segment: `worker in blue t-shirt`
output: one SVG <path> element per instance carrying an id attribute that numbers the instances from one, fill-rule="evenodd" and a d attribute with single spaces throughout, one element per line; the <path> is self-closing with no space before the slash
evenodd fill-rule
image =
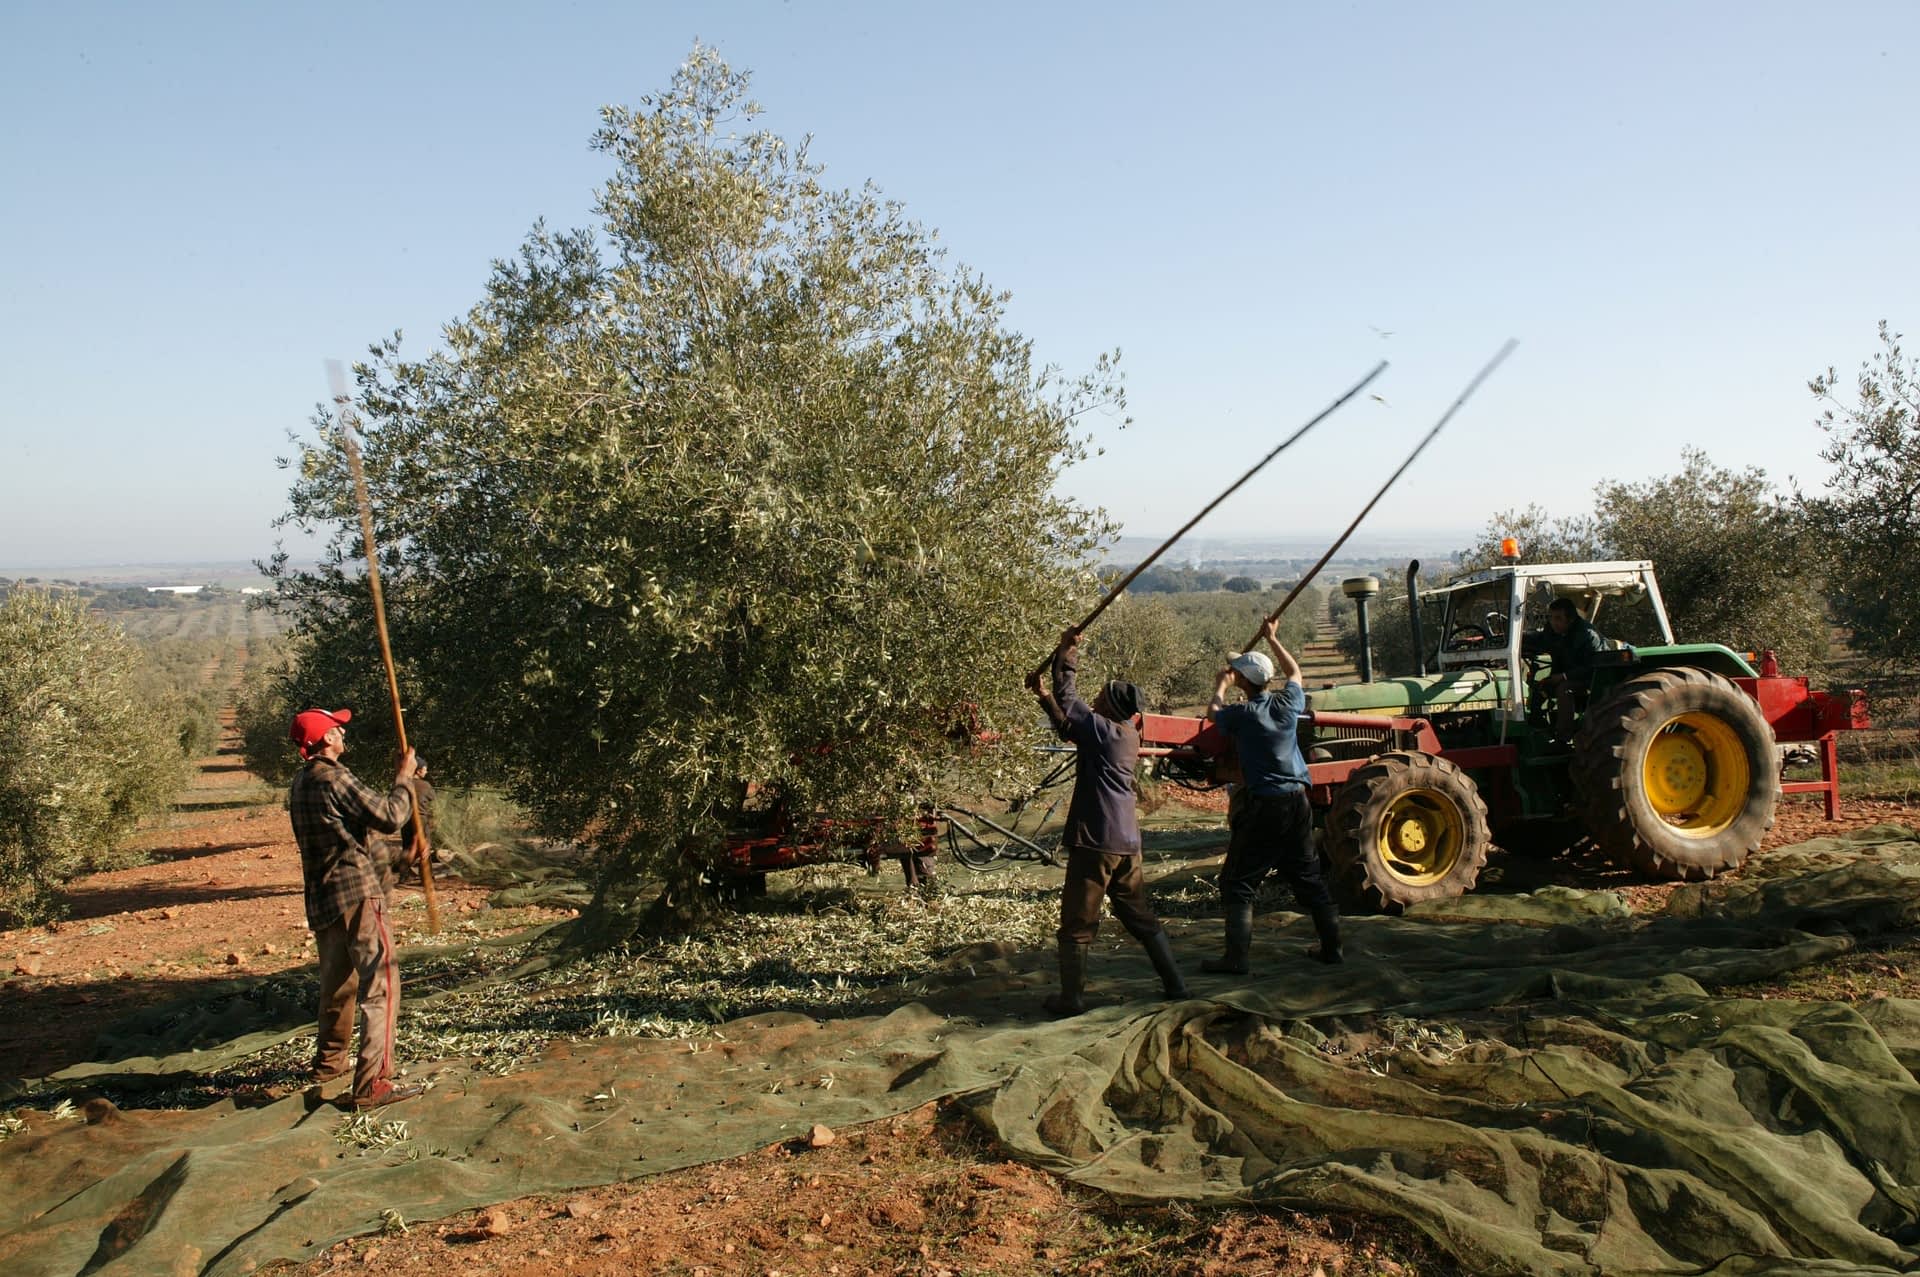
<path id="1" fill-rule="evenodd" d="M 1225 910 L 1225 952 L 1221 958 L 1202 961 L 1203 972 L 1248 974 L 1254 899 L 1258 886 L 1270 871 L 1284 876 L 1300 906 L 1311 914 L 1321 943 L 1306 951 L 1309 957 L 1328 964 L 1342 962 L 1338 912 L 1321 875 L 1307 790 L 1309 774 L 1298 743 L 1296 726 L 1307 705 L 1298 662 L 1278 640 L 1276 622 L 1271 618 L 1261 631 L 1276 660 L 1258 651 L 1233 655 L 1216 682 L 1209 715 L 1235 744 L 1243 779 L 1243 790 L 1235 794 L 1229 812 L 1230 842 L 1219 882 Z M 1244 703 L 1227 705 L 1226 694 L 1235 685 L 1248 697 Z M 1276 661 L 1283 678 L 1275 689 Z"/>

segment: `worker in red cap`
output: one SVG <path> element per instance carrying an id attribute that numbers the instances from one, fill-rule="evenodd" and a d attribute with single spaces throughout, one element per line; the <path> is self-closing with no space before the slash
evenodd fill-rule
<path id="1" fill-rule="evenodd" d="M 418 772 L 415 753 L 409 748 L 400 761 L 390 793 L 379 795 L 362 784 L 341 762 L 350 710 L 325 711 L 315 708 L 295 715 L 289 733 L 305 761 L 292 782 L 287 805 L 301 855 L 306 918 L 318 946 L 320 987 L 317 1046 L 309 1080 L 317 1088 L 345 1074 L 358 1004 L 359 1044 L 349 1102 L 355 1110 L 371 1109 L 419 1094 L 424 1087 L 393 1085 L 393 1049 L 399 994 L 397 962 L 380 862 L 384 852 L 370 834 L 399 832 L 414 811 L 410 783 Z"/>

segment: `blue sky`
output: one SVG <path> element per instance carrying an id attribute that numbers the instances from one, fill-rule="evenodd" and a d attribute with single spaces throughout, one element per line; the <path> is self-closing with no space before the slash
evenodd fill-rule
<path id="1" fill-rule="evenodd" d="M 537 217 L 579 226 L 606 165 L 586 147 L 599 107 L 662 87 L 697 36 L 752 73 L 770 128 L 815 137 L 814 154 L 845 185 L 871 178 L 1014 299 L 1011 318 L 1046 358 L 1073 370 L 1120 346 L 1136 424 L 1100 432 L 1106 455 L 1070 473 L 1067 488 L 1143 535 L 1171 530 L 1267 447 L 1383 355 L 1395 360 L 1378 402 L 1350 409 L 1215 513 L 1203 534 L 1331 537 L 1507 335 L 1523 346 L 1368 524 L 1375 533 L 1479 528 L 1495 510 L 1536 501 L 1561 514 L 1588 509 L 1594 481 L 1672 473 L 1685 446 L 1817 486 L 1824 475 L 1806 378 L 1871 354 L 1877 320 L 1909 325 L 1920 311 L 1920 175 L 1909 154 L 1920 95 L 1920 4 L 886 5 L 795 3 L 311 6 L 12 3 L 0 15 L 0 235 L 0 566 L 243 558 L 268 552 L 287 484 L 273 463 L 325 393 L 324 366 L 396 328 L 423 354 Z"/>

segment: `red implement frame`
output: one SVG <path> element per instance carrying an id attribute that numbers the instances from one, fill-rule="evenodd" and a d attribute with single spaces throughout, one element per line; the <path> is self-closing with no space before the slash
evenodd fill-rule
<path id="1" fill-rule="evenodd" d="M 919 817 L 919 838 L 912 844 L 883 839 L 880 821 L 795 821 L 782 803 L 756 830 L 729 835 L 718 869 L 729 876 L 747 876 L 820 863 L 864 863 L 873 871 L 887 857 L 935 852 L 941 820 L 930 812 Z M 1822 793 L 1828 820 L 1838 817 L 1837 733 L 1871 726 L 1865 693 L 1858 690 L 1812 692 L 1806 679 L 1765 675 L 1731 680 L 1757 702 L 1779 743 L 1817 743 L 1821 758 L 1821 780 L 1783 782 L 1782 794 Z M 1519 749 L 1507 744 L 1444 749 L 1432 724 L 1424 717 L 1322 712 L 1307 716 L 1316 727 L 1365 729 L 1383 734 L 1386 749 L 1419 751 L 1440 756 L 1467 770 L 1489 770 L 1497 774 L 1489 802 L 1502 803 L 1500 773 L 1519 765 Z M 1141 716 L 1142 756 L 1231 761 L 1228 738 L 1206 718 L 1145 714 Z M 1368 758 L 1309 763 L 1310 798 L 1323 808 Z M 977 741 L 990 736 L 969 723 Z"/>
<path id="2" fill-rule="evenodd" d="M 1837 820 L 1839 799 L 1837 736 L 1840 731 L 1864 729 L 1871 726 L 1865 692 L 1859 689 L 1835 692 L 1812 692 L 1807 679 L 1764 675 L 1756 678 L 1736 678 L 1731 680 L 1755 699 L 1780 743 L 1817 743 L 1820 753 L 1821 779 L 1817 781 L 1791 781 L 1781 784 L 1782 794 L 1822 793 L 1826 819 Z"/>
<path id="3" fill-rule="evenodd" d="M 890 842 L 880 837 L 880 821 L 842 821 L 820 820 L 796 827 L 783 808 L 759 832 L 728 834 L 717 870 L 729 876 L 747 876 L 809 865 L 832 863 L 863 863 L 874 872 L 885 857 L 935 853 L 938 822 L 933 816 L 923 814 L 917 822 L 919 834 L 916 844 Z"/>
<path id="4" fill-rule="evenodd" d="M 1871 727 L 1865 693 L 1858 689 L 1834 692 L 1812 692 L 1807 679 L 1764 675 L 1730 680 L 1755 699 L 1779 743 L 1818 743 L 1821 757 L 1821 780 L 1783 782 L 1782 794 L 1822 793 L 1827 819 L 1838 817 L 1837 733 Z M 1432 753 L 1468 770 L 1510 768 L 1519 764 L 1519 751 L 1509 744 L 1442 749 L 1436 732 L 1426 718 L 1330 712 L 1310 713 L 1306 719 L 1317 727 L 1366 729 L 1381 732 L 1390 743 L 1384 748 Z M 1142 716 L 1142 755 L 1217 760 L 1227 755 L 1228 739 L 1208 719 L 1149 714 Z M 1309 763 L 1310 795 L 1316 807 L 1330 805 L 1334 794 L 1368 758 Z"/>

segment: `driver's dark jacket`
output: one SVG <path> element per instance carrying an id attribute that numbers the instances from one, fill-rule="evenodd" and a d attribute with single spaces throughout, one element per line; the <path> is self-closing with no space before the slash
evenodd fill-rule
<path id="1" fill-rule="evenodd" d="M 1544 655 L 1551 659 L 1551 674 L 1566 675 L 1571 683 L 1584 684 L 1590 680 L 1596 657 L 1605 647 L 1605 640 L 1591 624 L 1576 614 L 1564 634 L 1557 634 L 1551 629 L 1531 632 L 1525 636 L 1523 651 L 1529 655 Z"/>

